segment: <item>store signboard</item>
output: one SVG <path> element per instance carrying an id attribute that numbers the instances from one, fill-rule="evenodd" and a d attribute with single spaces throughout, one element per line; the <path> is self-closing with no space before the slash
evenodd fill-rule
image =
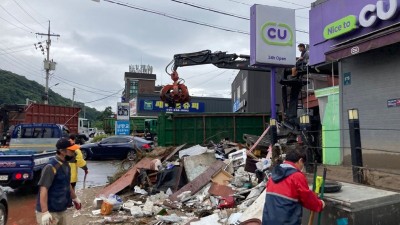
<path id="1" fill-rule="evenodd" d="M 250 64 L 253 65 L 282 66 L 286 67 L 289 66 L 293 66 L 296 62 L 296 37 L 295 14 L 295 10 L 293 9 L 283 8 L 256 4 L 251 7 L 250 28 L 250 43 L 251 47 L 250 54 Z"/>
<path id="2" fill-rule="evenodd" d="M 139 105 L 139 110 L 142 111 L 163 112 L 184 112 L 197 113 L 204 112 L 205 110 L 205 103 L 201 102 L 192 102 L 182 103 L 184 104 L 177 103 L 175 107 L 174 108 L 170 107 L 169 106 L 168 104 L 163 102 L 164 101 L 152 100 L 145 100 L 141 99 Z"/>
<path id="3" fill-rule="evenodd" d="M 130 122 L 126 120 L 119 120 L 115 121 L 115 135 L 130 135 Z"/>
<path id="4" fill-rule="evenodd" d="M 129 114 L 130 116 L 129 109 L 129 103 L 124 103 L 118 102 L 117 105 L 117 120 L 129 120 Z"/>

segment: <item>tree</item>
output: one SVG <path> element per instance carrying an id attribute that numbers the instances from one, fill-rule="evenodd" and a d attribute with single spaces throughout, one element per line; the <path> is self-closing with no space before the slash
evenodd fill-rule
<path id="1" fill-rule="evenodd" d="M 113 107 L 109 106 L 108 107 L 107 106 L 103 112 L 101 112 L 101 113 L 97 118 L 97 120 L 102 121 L 106 118 L 110 118 L 114 113 L 112 112 L 112 108 Z"/>

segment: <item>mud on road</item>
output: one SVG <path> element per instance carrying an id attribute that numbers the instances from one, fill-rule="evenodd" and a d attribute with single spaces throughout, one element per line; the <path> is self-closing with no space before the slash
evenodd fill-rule
<path id="1" fill-rule="evenodd" d="M 36 198 L 37 194 L 37 190 L 24 188 L 16 190 L 12 193 L 8 193 L 9 213 L 8 220 L 7 224 L 12 225 L 36 225 L 35 210 Z M 88 161 L 89 174 L 87 176 L 86 187 L 104 186 L 108 181 L 107 177 L 114 175 L 117 169 L 116 165 L 120 163 L 120 161 L 115 160 L 113 161 Z M 78 173 L 79 173 L 77 185 L 77 191 L 83 188 L 83 182 L 84 172 L 79 169 Z"/>

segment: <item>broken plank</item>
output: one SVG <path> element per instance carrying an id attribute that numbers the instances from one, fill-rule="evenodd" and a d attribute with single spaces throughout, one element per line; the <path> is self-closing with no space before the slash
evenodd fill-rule
<path id="1" fill-rule="evenodd" d="M 138 169 L 151 169 L 153 159 L 147 158 L 143 158 L 122 176 L 117 180 L 111 184 L 102 189 L 98 195 L 102 195 L 109 196 L 109 194 L 115 194 L 121 191 L 127 187 L 132 185 L 133 182 L 136 177 L 139 173 L 138 174 Z"/>
<path id="2" fill-rule="evenodd" d="M 163 162 L 166 161 L 167 161 L 174 155 L 183 148 L 186 144 L 186 143 L 182 145 L 181 145 L 176 148 L 175 149 L 174 151 L 170 153 L 171 154 L 167 156 L 163 161 Z"/>
<path id="3" fill-rule="evenodd" d="M 168 198 L 172 201 L 176 201 L 178 200 L 177 196 L 186 191 L 191 191 L 192 195 L 196 194 L 197 192 L 211 181 L 211 177 L 226 165 L 223 161 L 217 161 L 204 172 L 197 177 L 191 182 L 182 187 L 182 188 Z M 184 169 L 188 169 L 190 168 L 186 168 Z"/>

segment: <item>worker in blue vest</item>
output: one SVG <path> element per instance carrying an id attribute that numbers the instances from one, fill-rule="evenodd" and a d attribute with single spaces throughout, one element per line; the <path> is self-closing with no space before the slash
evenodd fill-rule
<path id="1" fill-rule="evenodd" d="M 66 212 L 68 204 L 72 199 L 76 209 L 80 211 L 81 203 L 70 183 L 71 173 L 69 163 L 74 157 L 74 151 L 67 149 L 72 146 L 69 138 L 64 137 L 59 139 L 56 145 L 57 151 L 56 157 L 51 159 L 47 165 L 43 169 L 38 185 L 40 189 L 37 199 L 36 208 L 36 213 L 37 223 L 40 225 L 66 225 Z"/>

